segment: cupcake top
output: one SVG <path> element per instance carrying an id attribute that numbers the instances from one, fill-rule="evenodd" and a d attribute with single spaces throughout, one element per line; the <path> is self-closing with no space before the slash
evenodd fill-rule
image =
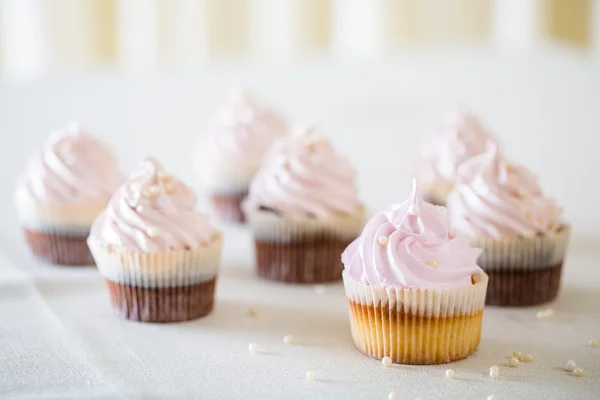
<path id="1" fill-rule="evenodd" d="M 464 287 L 473 284 L 472 278 L 483 271 L 475 263 L 482 250 L 471 247 L 469 238 L 465 236 L 456 236 L 450 228 L 450 220 L 444 207 L 436 206 L 425 202 L 421 197 L 417 183 L 413 180 L 413 190 L 409 198 L 401 204 L 395 205 L 385 211 L 377 213 L 366 225 L 361 235 L 350 244 L 342 254 L 342 261 L 348 274 L 355 280 L 373 286 L 396 289 L 410 288 L 429 289 L 440 289 Z"/>
<path id="2" fill-rule="evenodd" d="M 448 198 L 447 203 L 454 227 L 473 237 L 509 238 L 520 237 L 530 238 L 554 230 L 561 225 L 560 218 L 561 211 L 554 201 L 544 196 L 537 182 L 536 176 L 524 167 L 507 163 L 500 153 L 496 144 L 490 141 L 484 153 L 465 162 L 460 168 L 458 174 L 458 181 Z"/>
<path id="3" fill-rule="evenodd" d="M 207 215 L 196 210 L 196 197 L 184 183 L 163 170 L 159 162 L 152 158 L 147 158 L 141 163 L 141 167 L 131 175 L 112 197 L 106 209 L 97 217 L 92 226 L 90 237 L 102 243 L 141 252 L 159 252 L 172 250 L 197 248 L 212 241 L 218 233 L 209 222 Z"/>
<path id="4" fill-rule="evenodd" d="M 284 118 L 276 112 L 261 104 L 247 93 L 237 89 L 231 94 L 228 102 L 224 108 L 220 110 L 211 122 L 206 136 L 200 141 L 196 164 L 198 171 L 205 178 L 207 186 L 228 184 L 218 180 L 239 180 L 247 184 L 260 165 L 265 154 L 273 141 L 285 135 L 288 131 L 288 125 Z M 212 175 L 220 175 L 217 180 L 210 179 Z"/>
<path id="5" fill-rule="evenodd" d="M 299 127 L 294 134 L 284 138 L 274 144 L 264 163 L 251 184 L 247 204 L 258 208 L 262 208 L 293 217 L 310 217 L 323 220 L 333 217 L 350 215 L 356 212 L 361 206 L 358 200 L 358 193 L 354 170 L 346 159 L 337 153 L 328 139 L 316 135 L 314 127 Z"/>
<path id="6" fill-rule="evenodd" d="M 422 152 L 422 161 L 423 167 L 421 172 L 425 180 L 433 182 L 444 183 L 450 185 L 454 183 L 458 167 L 467 159 L 481 153 L 485 150 L 485 143 L 493 137 L 485 130 L 477 117 L 469 113 L 457 110 L 444 116 L 436 134 L 425 145 Z"/>
<path id="7" fill-rule="evenodd" d="M 123 182 L 123 177 L 118 168 L 116 158 L 110 150 L 107 145 L 85 133 L 77 123 L 71 123 L 67 127 L 53 132 L 40 150 L 31 157 L 28 163 L 24 174 L 20 177 L 17 188 L 16 197 L 17 202 L 25 202 L 31 204 L 56 205 L 89 203 L 108 200 L 113 192 Z"/>

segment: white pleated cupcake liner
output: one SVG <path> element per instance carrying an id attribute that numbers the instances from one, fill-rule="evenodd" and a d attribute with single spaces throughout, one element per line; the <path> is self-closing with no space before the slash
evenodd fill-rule
<path id="1" fill-rule="evenodd" d="M 222 244 L 222 235 L 220 234 L 206 245 L 193 250 L 180 249 L 162 252 L 146 253 L 105 245 L 92 238 L 88 238 L 88 244 L 100 272 L 106 279 L 123 284 L 146 288 L 169 288 L 187 286 L 209 281 L 218 274 Z"/>
<path id="2" fill-rule="evenodd" d="M 473 246 L 483 250 L 482 254 L 478 260 L 478 265 L 485 270 L 533 270 L 550 268 L 562 263 L 564 259 L 568 246 L 571 230 L 570 225 L 562 225 L 554 231 L 531 238 L 497 239 L 489 238 L 477 238 L 472 241 Z"/>
<path id="3" fill-rule="evenodd" d="M 388 356 L 396 363 L 413 364 L 433 364 L 446 363 L 466 357 L 476 349 L 480 341 L 482 316 L 485 302 L 488 277 L 483 272 L 475 283 L 466 287 L 449 289 L 419 289 L 413 288 L 395 289 L 371 286 L 355 280 L 344 271 L 343 276 L 346 295 L 349 301 L 351 330 L 356 347 L 368 356 L 379 359 Z"/>

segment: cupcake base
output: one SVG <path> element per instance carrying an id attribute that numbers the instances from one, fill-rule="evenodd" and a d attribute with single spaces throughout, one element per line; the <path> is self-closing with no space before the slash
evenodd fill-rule
<path id="1" fill-rule="evenodd" d="M 341 280 L 343 268 L 340 255 L 352 240 L 320 236 L 316 236 L 312 238 L 305 238 L 298 242 L 288 243 L 266 242 L 255 240 L 255 246 L 258 275 L 266 279 L 291 283 L 320 283 Z"/>
<path id="2" fill-rule="evenodd" d="M 71 266 L 93 266 L 95 263 L 86 241 L 87 236 L 58 234 L 54 233 L 36 231 L 28 229 L 23 229 L 26 240 L 33 254 L 38 258 L 46 262 L 58 265 Z"/>
<path id="3" fill-rule="evenodd" d="M 214 194 L 210 197 L 213 208 L 217 216 L 221 219 L 227 221 L 239 223 L 245 223 L 245 216 L 241 206 L 242 201 L 247 196 L 247 192 L 241 194 Z"/>
<path id="4" fill-rule="evenodd" d="M 483 309 L 471 315 L 435 316 L 416 315 L 408 313 L 396 307 L 366 305 L 357 303 L 350 300 L 349 303 L 352 334 L 356 347 L 364 354 L 376 359 L 381 359 L 385 356 L 389 356 L 394 363 L 426 365 L 447 363 L 465 358 L 474 352 L 480 343 Z"/>
<path id="5" fill-rule="evenodd" d="M 490 305 L 516 307 L 538 305 L 552 301 L 557 297 L 560 285 L 562 270 L 562 263 L 548 268 L 538 268 L 531 270 L 520 270 L 516 269 L 498 270 L 486 270 L 490 280 L 486 297 L 486 304 Z"/>
<path id="6" fill-rule="evenodd" d="M 209 281 L 187 286 L 159 288 L 145 288 L 121 283 L 106 279 L 109 290 L 112 306 L 118 314 L 127 319 L 143 322 L 165 323 L 186 321 L 196 319 L 209 314 L 213 308 L 216 277 Z"/>

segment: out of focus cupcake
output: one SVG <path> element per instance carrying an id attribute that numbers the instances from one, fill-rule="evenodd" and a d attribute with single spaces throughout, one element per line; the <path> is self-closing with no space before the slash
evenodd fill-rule
<path id="1" fill-rule="evenodd" d="M 151 158 L 143 161 L 140 169 L 135 172 L 112 197 L 105 211 L 94 221 L 88 243 L 100 271 L 105 278 L 109 289 L 113 308 L 125 318 L 146 322 L 170 322 L 190 320 L 206 315 L 212 310 L 223 236 L 209 223 L 208 216 L 196 210 L 196 197 L 185 184 L 163 170 L 157 161 Z"/>
<path id="2" fill-rule="evenodd" d="M 34 255 L 45 261 L 60 265 L 93 265 L 94 262 L 86 243 L 92 222 L 106 205 L 112 193 L 123 180 L 114 155 L 105 144 L 87 134 L 76 124 L 72 123 L 65 128 L 52 133 L 41 149 L 30 158 L 24 173 L 19 179 L 15 198 L 18 215 L 26 240 Z"/>
<path id="3" fill-rule="evenodd" d="M 487 304 L 505 306 L 531 306 L 551 301 L 556 297 L 559 289 L 563 264 L 571 228 L 561 220 L 561 210 L 553 200 L 544 196 L 534 175 L 522 166 L 507 163 L 500 153 L 496 144 L 489 142 L 484 153 L 465 162 L 458 171 L 458 181 L 448 198 L 448 209 L 454 227 L 472 239 L 473 245 L 484 249 L 478 264 L 489 274 L 490 282 L 487 295 Z"/>
<path id="4" fill-rule="evenodd" d="M 196 168 L 217 215 L 224 220 L 243 222 L 244 218 L 240 203 L 247 195 L 250 182 L 259 168 L 264 156 L 273 142 L 288 133 L 288 126 L 284 118 L 275 111 L 260 103 L 244 91 L 236 90 L 231 94 L 228 102 L 211 121 L 207 134 L 200 141 L 195 156 Z"/>
<path id="5" fill-rule="evenodd" d="M 366 355 L 379 359 L 390 357 L 394 363 L 411 364 L 431 364 L 448 363 L 468 356 L 479 346 L 488 277 L 475 263 L 482 250 L 471 247 L 468 236 L 454 236 L 446 209 L 423 201 L 415 181 L 412 194 L 404 203 L 395 205 L 371 218 L 360 235 L 342 254 L 344 284 L 349 306 L 352 335 L 357 348 Z"/>
<path id="6" fill-rule="evenodd" d="M 255 240 L 257 273 L 263 278 L 292 283 L 314 283 L 341 279 L 342 267 L 339 255 L 348 244 L 360 233 L 364 218 L 364 207 L 358 200 L 355 172 L 346 159 L 337 153 L 327 139 L 316 135 L 312 128 L 301 128 L 298 132 L 283 139 L 276 143 L 251 185 L 249 194 L 244 206 L 249 225 Z"/>
<path id="7" fill-rule="evenodd" d="M 456 174 L 459 166 L 470 157 L 480 154 L 485 150 L 485 143 L 493 138 L 490 134 L 482 125 L 478 118 L 472 114 L 457 110 L 445 115 L 434 136 L 425 143 L 418 167 L 417 175 L 424 199 L 428 202 L 439 205 L 444 205 L 447 197 L 456 181 Z"/>

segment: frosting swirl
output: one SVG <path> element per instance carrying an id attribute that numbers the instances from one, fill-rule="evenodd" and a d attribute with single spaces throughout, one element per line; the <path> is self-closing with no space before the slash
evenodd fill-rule
<path id="1" fill-rule="evenodd" d="M 460 168 L 458 174 L 458 182 L 447 200 L 448 209 L 455 227 L 473 237 L 481 236 L 496 238 L 521 236 L 530 238 L 537 234 L 551 231 L 560 224 L 560 210 L 552 199 L 545 198 L 537 182 L 535 175 L 522 166 L 507 164 L 501 155 L 496 144 L 490 141 L 484 153 L 465 162 Z"/>
<path id="2" fill-rule="evenodd" d="M 265 207 L 292 216 L 312 216 L 318 219 L 325 219 L 338 215 L 349 215 L 357 211 L 360 206 L 354 170 L 346 159 L 339 155 L 326 138 L 316 136 L 314 127 L 297 128 L 297 132 L 281 140 L 274 144 L 263 165 L 251 184 L 248 199 L 249 204 Z"/>
<path id="3" fill-rule="evenodd" d="M 260 104 L 248 94 L 242 91 L 235 91 L 231 96 L 227 106 L 218 113 L 211 122 L 207 135 L 199 143 L 196 161 L 197 170 L 208 186 L 232 185 L 229 181 L 247 186 L 252 177 L 261 164 L 263 157 L 272 143 L 277 139 L 285 135 L 288 131 L 288 125 L 284 118 L 274 111 Z"/>
<path id="4" fill-rule="evenodd" d="M 444 208 L 427 203 L 422 199 L 416 181 L 413 181 L 413 191 L 409 198 L 401 204 L 392 206 L 389 210 L 378 213 L 367 223 L 360 237 L 354 240 L 342 254 L 342 261 L 348 274 L 356 281 L 361 281 L 369 285 L 398 289 L 403 288 L 443 289 L 467 286 L 472 284 L 472 276 L 483 271 L 477 266 L 476 261 L 482 250 L 471 247 L 469 239 L 464 236 L 454 237 L 450 227 L 450 221 Z"/>
<path id="5" fill-rule="evenodd" d="M 113 245 L 143 252 L 154 252 L 181 249 L 196 248 L 210 242 L 217 232 L 210 224 L 207 215 L 196 210 L 196 197 L 184 183 L 164 171 L 158 161 L 149 157 L 141 163 L 141 168 L 133 173 L 130 177 L 112 197 L 107 207 L 93 223 L 90 236 L 105 244 Z"/>
<path id="6" fill-rule="evenodd" d="M 25 172 L 19 179 L 16 196 L 18 202 L 52 205 L 77 204 L 108 200 L 113 192 L 124 180 L 118 168 L 116 159 L 107 145 L 85 133 L 77 123 L 71 123 L 67 127 L 53 132 L 40 151 L 30 158 Z"/>
<path id="7" fill-rule="evenodd" d="M 484 151 L 486 141 L 492 139 L 490 134 L 486 131 L 476 116 L 460 111 L 453 111 L 444 117 L 435 136 L 426 143 L 422 151 L 421 170 L 420 172 L 424 181 L 432 182 L 439 185 L 451 187 L 455 181 L 458 168 L 467 159 Z"/>

